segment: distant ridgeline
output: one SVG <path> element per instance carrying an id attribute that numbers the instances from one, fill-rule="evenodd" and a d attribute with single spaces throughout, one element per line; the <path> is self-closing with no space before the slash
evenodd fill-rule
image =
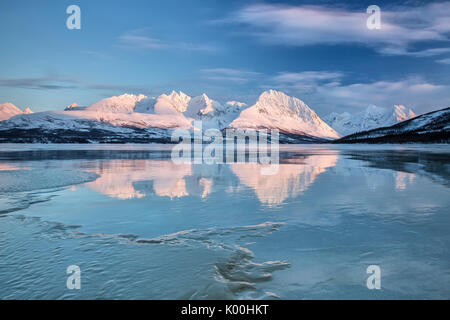
<path id="1" fill-rule="evenodd" d="M 361 113 L 353 115 L 347 113 L 339 114 L 333 113 L 321 119 L 309 106 L 299 99 L 274 90 L 269 90 L 262 94 L 254 105 L 250 106 L 242 102 L 232 101 L 223 104 L 211 99 L 205 94 L 195 97 L 191 97 L 181 92 L 174 92 L 154 97 L 127 94 L 103 99 L 87 107 L 80 106 L 73 104 L 62 110 L 32 113 L 29 109 L 22 111 L 10 103 L 0 104 L 0 143 L 178 143 L 171 138 L 176 129 L 196 131 L 194 123 L 201 123 L 202 130 L 215 129 L 223 131 L 228 130 L 269 131 L 278 130 L 280 144 L 318 143 L 406 143 L 410 142 L 431 143 L 449 143 L 449 108 L 416 117 L 413 111 L 403 106 L 394 106 L 394 110 L 371 106 Z"/>
<path id="2" fill-rule="evenodd" d="M 335 143 L 450 143 L 450 108 L 444 109 L 428 113 L 406 121 L 397 124 L 389 127 L 379 128 L 363 132 L 355 133 L 332 142 Z"/>

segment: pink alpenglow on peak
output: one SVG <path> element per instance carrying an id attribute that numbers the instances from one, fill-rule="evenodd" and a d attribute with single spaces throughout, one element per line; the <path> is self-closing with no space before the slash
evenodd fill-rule
<path id="1" fill-rule="evenodd" d="M 394 105 L 394 110 L 393 117 L 399 122 L 405 121 L 416 117 L 418 116 L 412 111 L 414 110 L 410 109 L 408 111 L 407 107 L 406 107 L 402 105 Z"/>
<path id="2" fill-rule="evenodd" d="M 226 105 L 231 106 L 236 106 L 240 108 L 242 108 L 248 106 L 246 103 L 237 101 L 230 101 L 226 102 Z"/>
<path id="3" fill-rule="evenodd" d="M 163 94 L 157 97 L 148 97 L 144 95 L 124 94 L 103 99 L 87 107 L 81 107 L 75 103 L 60 111 L 52 111 L 42 112 L 29 116 L 13 106 L 8 108 L 9 114 L 3 118 L 8 120 L 11 116 L 18 115 L 14 119 L 2 125 L 9 127 L 34 128 L 77 128 L 84 129 L 104 125 L 116 127 L 118 131 L 125 128 L 186 129 L 193 129 L 193 121 L 202 121 L 202 128 L 207 129 L 213 128 L 221 130 L 226 128 L 237 129 L 265 130 L 277 129 L 282 133 L 305 136 L 310 138 L 331 139 L 339 138 L 338 134 L 301 100 L 278 91 L 270 90 L 262 94 L 253 106 L 237 101 L 229 101 L 223 104 L 210 98 L 205 94 L 193 97 L 181 92 L 173 91 L 169 94 Z"/>
<path id="4" fill-rule="evenodd" d="M 270 90 L 263 93 L 255 104 L 241 112 L 240 116 L 231 123 L 230 127 L 237 129 L 277 129 L 281 132 L 304 135 L 328 139 L 334 139 L 339 138 L 338 133 L 327 124 L 307 105 L 299 99 L 274 90 Z"/>
<path id="5" fill-rule="evenodd" d="M 182 113 L 186 111 L 188 107 L 189 102 L 191 101 L 191 97 L 182 92 L 178 92 L 172 91 L 172 93 L 168 95 L 164 94 L 160 95 L 156 100 L 153 109 L 155 114 L 167 114 Z"/>
<path id="6" fill-rule="evenodd" d="M 128 94 L 124 94 L 120 96 L 115 96 L 103 99 L 97 102 L 86 108 L 87 111 L 93 111 L 111 113 L 130 113 L 134 112 L 136 104 L 142 100 L 147 98 L 146 96 L 141 94 L 139 95 Z"/>
<path id="7" fill-rule="evenodd" d="M 14 104 L 10 103 L 2 103 L 4 104 L 0 104 L 0 121 L 4 121 L 9 119 L 15 116 L 23 114 L 31 114 L 33 113 L 30 108 L 26 108 L 25 111 L 23 111 L 16 107 Z"/>
<path id="8" fill-rule="evenodd" d="M 192 98 L 189 103 L 185 115 L 192 118 L 196 119 L 209 114 L 213 114 L 217 110 L 223 109 L 222 107 L 218 102 L 211 99 L 205 94 Z"/>

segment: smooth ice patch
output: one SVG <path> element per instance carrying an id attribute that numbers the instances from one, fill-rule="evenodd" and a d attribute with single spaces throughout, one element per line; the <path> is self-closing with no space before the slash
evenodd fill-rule
<path id="1" fill-rule="evenodd" d="M 0 193 L 14 193 L 62 187 L 80 184 L 92 181 L 99 177 L 97 174 L 88 172 L 73 170 L 67 170 L 47 169 L 45 170 L 24 170 L 0 171 Z"/>

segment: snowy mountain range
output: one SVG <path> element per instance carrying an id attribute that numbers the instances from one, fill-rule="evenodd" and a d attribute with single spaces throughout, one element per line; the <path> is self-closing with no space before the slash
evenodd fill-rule
<path id="1" fill-rule="evenodd" d="M 0 104 L 0 142 L 76 142 L 81 143 L 94 142 L 170 142 L 171 130 L 179 128 L 193 130 L 194 121 L 202 121 L 203 128 L 260 130 L 265 129 L 279 129 L 281 141 L 287 143 L 312 142 L 327 142 L 348 134 L 379 127 L 385 127 L 415 117 L 414 112 L 403 106 L 394 106 L 393 110 L 371 106 L 364 112 L 352 116 L 348 113 L 338 114 L 334 113 L 322 119 L 307 105 L 299 99 L 274 90 L 269 90 L 262 94 L 253 106 L 237 101 L 232 101 L 222 104 L 210 98 L 205 94 L 193 97 L 181 92 L 174 92 L 156 97 L 128 94 L 103 99 L 87 107 L 79 106 L 75 103 L 62 110 L 33 113 L 28 109 L 23 112 L 12 104 Z"/>
<path id="2" fill-rule="evenodd" d="M 367 131 L 353 134 L 335 141 L 337 143 L 406 143 L 404 142 L 426 143 L 430 142 L 437 143 L 450 143 L 450 108 L 444 109 L 428 113 L 399 123 L 392 126 L 374 129 Z"/>
<path id="3" fill-rule="evenodd" d="M 23 111 L 21 110 L 11 103 L 2 103 L 4 104 L 0 104 L 0 121 L 3 121 L 8 119 L 17 115 L 26 114 L 32 114 L 33 112 L 28 108 L 27 108 Z"/>
<path id="4" fill-rule="evenodd" d="M 346 136 L 354 133 L 361 132 L 381 127 L 387 127 L 416 117 L 416 114 L 411 110 L 402 105 L 396 105 L 391 109 L 379 107 L 371 105 L 364 111 L 353 115 L 347 112 L 340 114 L 336 113 L 332 113 L 325 117 L 324 116 L 324 121 L 328 124 L 342 136 Z"/>
<path id="5" fill-rule="evenodd" d="M 69 132 L 62 132 L 69 129 L 71 138 L 77 130 L 83 132 L 97 130 L 96 134 L 106 135 L 120 140 L 118 134 L 122 137 L 131 130 L 139 131 L 139 136 L 149 132 L 158 133 L 158 139 L 170 137 L 170 130 L 178 128 L 193 129 L 193 120 L 202 121 L 203 129 L 216 128 L 221 130 L 226 128 L 241 129 L 279 129 L 281 133 L 307 137 L 310 140 L 318 140 L 338 138 L 338 134 L 317 116 L 315 112 L 299 99 L 287 96 L 283 93 L 271 90 L 263 93 L 254 106 L 249 107 L 244 103 L 237 101 L 230 101 L 223 105 L 204 94 L 195 97 L 191 97 L 182 92 L 173 91 L 170 95 L 163 94 L 158 97 L 126 94 L 103 99 L 87 107 L 81 107 L 74 103 L 63 110 L 42 112 L 31 114 L 16 113 L 7 118 L 5 113 L 4 121 L 0 122 L 0 130 L 5 136 L 9 131 L 11 139 L 13 134 L 23 136 L 27 130 L 33 130 L 33 136 L 51 136 L 48 132 L 58 130 L 58 135 L 63 136 Z M 93 137 L 87 140 L 97 140 Z"/>

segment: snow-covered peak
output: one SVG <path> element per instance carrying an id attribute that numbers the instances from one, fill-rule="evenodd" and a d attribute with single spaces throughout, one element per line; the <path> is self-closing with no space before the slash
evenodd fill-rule
<path id="1" fill-rule="evenodd" d="M 384 108 L 379 107 L 375 105 L 369 105 L 364 112 L 364 118 L 369 120 L 371 119 L 375 120 L 381 118 L 385 115 L 387 110 Z"/>
<path id="2" fill-rule="evenodd" d="M 255 106 L 257 110 L 261 113 L 269 114 L 272 116 L 276 115 L 281 116 L 296 116 L 300 117 L 304 120 L 315 120 L 319 119 L 315 112 L 308 107 L 303 101 L 295 97 L 291 97 L 282 92 L 274 90 L 270 90 L 263 93 L 259 98 Z"/>
<path id="3" fill-rule="evenodd" d="M 216 110 L 221 110 L 224 108 L 218 102 L 211 99 L 205 94 L 192 98 L 189 103 L 187 109 L 184 114 L 189 117 L 196 119 L 200 119 L 207 115 L 212 116 Z"/>
<path id="4" fill-rule="evenodd" d="M 160 114 L 168 114 L 176 112 L 181 113 L 185 112 L 191 99 L 191 97 L 182 92 L 178 92 L 172 91 L 172 93 L 168 95 L 164 94 L 158 97 L 154 107 L 154 112 Z"/>
<path id="5" fill-rule="evenodd" d="M 224 106 L 224 112 L 238 114 L 247 108 L 248 106 L 247 104 L 242 102 L 236 101 L 228 101 Z"/>
<path id="6" fill-rule="evenodd" d="M 33 112 L 30 108 L 26 108 L 23 112 L 23 114 L 33 114 Z"/>
<path id="7" fill-rule="evenodd" d="M 328 115 L 322 118 L 327 123 L 333 123 L 337 121 L 341 121 L 339 122 L 345 121 L 351 118 L 352 116 L 350 113 L 346 112 L 340 114 L 335 112 L 333 112 Z"/>
<path id="8" fill-rule="evenodd" d="M 417 116 L 413 111 L 412 109 L 406 109 L 408 108 L 402 105 L 394 105 L 394 109 L 393 116 L 397 122 L 400 122 L 408 120 L 416 117 Z"/>
<path id="9" fill-rule="evenodd" d="M 110 113 L 130 113 L 134 112 L 134 109 L 137 103 L 142 100 L 147 98 L 146 96 L 141 94 L 139 95 L 128 94 L 124 94 L 120 96 L 115 96 L 103 99 L 89 106 L 86 110 L 91 111 Z"/>
<path id="10" fill-rule="evenodd" d="M 0 104 L 0 121 L 8 120 L 9 119 L 17 115 L 23 114 L 24 112 L 14 105 L 15 104 L 9 103 L 2 103 L 4 104 Z M 29 108 L 25 109 L 25 110 L 27 114 L 32 112 Z"/>
<path id="11" fill-rule="evenodd" d="M 410 109 L 408 110 L 405 106 L 395 105 L 392 109 L 379 107 L 374 105 L 369 105 L 364 111 L 352 115 L 347 112 L 341 113 L 343 114 L 332 113 L 325 117 L 324 120 L 341 135 L 344 136 L 354 133 L 392 125 L 412 118 L 416 117 L 415 113 Z"/>
<path id="12" fill-rule="evenodd" d="M 357 142 L 359 141 L 365 143 L 369 142 L 382 143 L 414 142 L 419 143 L 427 142 L 428 143 L 435 142 L 440 143 L 444 142 L 448 139 L 450 127 L 449 123 L 450 117 L 450 108 L 443 109 L 424 114 L 390 126 L 386 126 L 355 134 L 343 139 L 344 143 L 351 141 L 352 142 Z M 395 106 L 395 109 L 406 110 L 406 108 Z"/>
<path id="13" fill-rule="evenodd" d="M 239 129 L 277 129 L 283 132 L 290 133 L 308 135 L 323 138 L 338 138 L 339 136 L 334 130 L 321 120 L 319 116 L 302 101 L 297 98 L 289 96 L 282 92 L 274 90 L 270 90 L 263 93 L 259 98 L 255 105 L 241 112 L 240 116 L 230 124 L 231 127 Z"/>
<path id="14" fill-rule="evenodd" d="M 168 97 L 172 102 L 175 108 L 179 112 L 185 112 L 187 108 L 189 101 L 190 103 L 191 98 L 190 96 L 181 91 L 177 92 L 173 91 L 172 92 Z"/>
<path id="15" fill-rule="evenodd" d="M 173 90 L 168 96 L 170 99 L 175 100 L 186 102 L 189 102 L 191 98 L 190 96 L 181 91 L 177 92 Z"/>
<path id="16" fill-rule="evenodd" d="M 228 127 L 231 122 L 239 116 L 240 110 L 234 108 L 236 107 L 225 106 L 216 101 L 209 98 L 206 94 L 202 94 L 202 95 L 192 98 L 184 115 L 188 118 L 202 121 L 203 128 L 211 128 L 222 129 Z"/>
<path id="17" fill-rule="evenodd" d="M 226 102 L 227 107 L 228 106 L 242 108 L 247 106 L 247 104 L 243 102 L 235 101 L 230 101 Z"/>

